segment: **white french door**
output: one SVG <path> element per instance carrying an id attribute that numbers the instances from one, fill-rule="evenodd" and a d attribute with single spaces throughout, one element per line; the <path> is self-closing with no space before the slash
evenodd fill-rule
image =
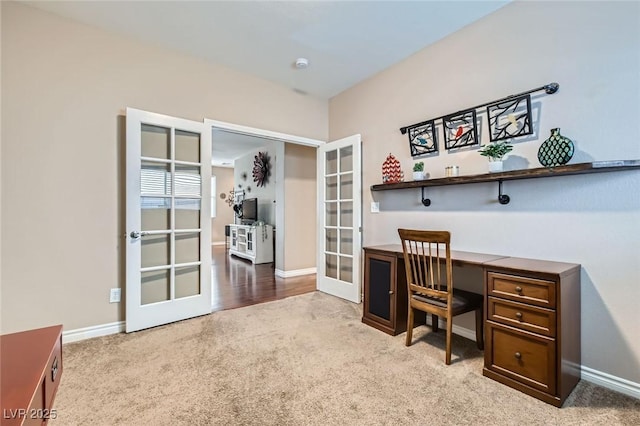
<path id="1" fill-rule="evenodd" d="M 318 228 L 317 289 L 344 299 L 357 303 L 361 302 L 360 270 L 361 242 L 361 135 L 354 135 L 318 147 L 317 162 L 318 204 Z"/>
<path id="2" fill-rule="evenodd" d="M 209 313 L 211 309 L 211 260 L 210 253 L 211 237 L 210 204 L 211 164 L 211 128 L 203 123 L 127 108 L 126 123 L 126 331 L 131 332 Z"/>

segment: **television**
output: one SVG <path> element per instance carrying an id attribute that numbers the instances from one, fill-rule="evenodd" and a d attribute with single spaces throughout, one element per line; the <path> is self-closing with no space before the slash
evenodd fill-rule
<path id="1" fill-rule="evenodd" d="M 242 202 L 242 214 L 241 218 L 243 223 L 251 224 L 259 219 L 257 213 L 258 209 L 258 205 L 257 198 L 251 198 L 249 199 L 244 199 Z"/>

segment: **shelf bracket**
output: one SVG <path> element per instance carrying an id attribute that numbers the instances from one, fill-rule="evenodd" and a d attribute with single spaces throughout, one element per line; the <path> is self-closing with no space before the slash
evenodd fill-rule
<path id="1" fill-rule="evenodd" d="M 425 198 L 425 187 L 421 187 L 422 196 L 421 199 L 423 206 L 427 207 L 431 205 L 431 200 L 427 198 Z"/>
<path id="2" fill-rule="evenodd" d="M 499 180 L 498 183 L 499 183 L 498 190 L 498 200 L 500 204 L 505 205 L 509 203 L 510 202 L 510 198 L 508 195 L 504 194 L 502 188 L 503 180 Z"/>

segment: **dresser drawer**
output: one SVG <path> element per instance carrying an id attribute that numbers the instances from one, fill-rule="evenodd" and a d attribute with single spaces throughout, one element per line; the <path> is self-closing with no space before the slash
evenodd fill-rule
<path id="1" fill-rule="evenodd" d="M 556 287 L 555 282 L 533 278 L 506 274 L 493 272 L 487 272 L 487 294 L 490 296 L 498 297 L 548 308 L 556 308 Z"/>
<path id="2" fill-rule="evenodd" d="M 556 337 L 556 312 L 553 310 L 511 301 L 493 297 L 488 297 L 487 319 L 493 321 L 508 325 L 525 330 L 545 335 L 551 337 Z"/>
<path id="3" fill-rule="evenodd" d="M 485 367 L 512 379 L 549 394 L 555 395 L 556 389 L 556 358 L 555 354 L 556 344 L 554 339 L 533 334 L 491 322 L 487 322 L 487 339 L 489 352 L 485 354 Z"/>

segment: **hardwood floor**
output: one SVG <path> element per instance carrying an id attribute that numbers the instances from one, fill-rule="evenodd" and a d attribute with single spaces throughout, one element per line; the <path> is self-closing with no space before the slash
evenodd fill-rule
<path id="1" fill-rule="evenodd" d="M 257 265 L 253 265 L 250 261 L 229 255 L 224 246 L 212 246 L 212 311 L 224 310 L 281 299 L 291 296 L 316 291 L 316 274 L 297 277 L 285 278 L 275 277 L 272 263 Z"/>

